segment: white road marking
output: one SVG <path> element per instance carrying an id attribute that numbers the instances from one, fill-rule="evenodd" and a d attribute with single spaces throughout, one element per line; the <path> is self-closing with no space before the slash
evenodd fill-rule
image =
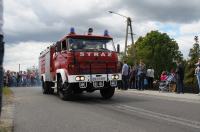
<path id="1" fill-rule="evenodd" d="M 133 112 L 147 116 L 163 120 L 170 122 L 176 123 L 179 124 L 186 126 L 192 127 L 195 128 L 200 129 L 200 122 L 186 119 L 182 118 L 169 115 L 155 112 L 147 110 L 140 108 L 135 107 L 126 105 L 116 105 L 116 107 L 122 110 L 125 110 Z"/>

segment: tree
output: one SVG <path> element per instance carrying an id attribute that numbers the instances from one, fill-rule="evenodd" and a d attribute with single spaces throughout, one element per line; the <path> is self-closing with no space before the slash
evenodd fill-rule
<path id="1" fill-rule="evenodd" d="M 139 62 L 140 58 L 141 59 L 145 62 L 147 66 L 152 66 L 155 70 L 155 77 L 158 79 L 160 75 L 163 70 L 170 71 L 175 65 L 175 60 L 181 60 L 183 59 L 182 54 L 179 50 L 179 48 L 177 42 L 173 39 L 172 39 L 165 33 L 161 33 L 158 31 L 152 31 L 149 33 L 147 33 L 145 37 L 139 37 L 135 44 L 135 45 L 132 44 L 129 48 L 128 51 L 128 62 L 133 64 Z M 132 54 L 133 48 L 133 46 L 135 46 L 135 60 L 132 59 L 133 53 Z"/>
<path id="2" fill-rule="evenodd" d="M 190 49 L 189 55 L 189 59 L 186 63 L 185 74 L 186 72 L 185 77 L 185 84 L 194 88 L 196 87 L 197 81 L 194 75 L 195 73 L 195 63 L 197 63 L 198 59 L 200 56 L 200 48 L 198 38 L 198 36 L 195 36 L 194 41 L 195 39 L 195 43 L 193 44 L 193 48 Z"/>

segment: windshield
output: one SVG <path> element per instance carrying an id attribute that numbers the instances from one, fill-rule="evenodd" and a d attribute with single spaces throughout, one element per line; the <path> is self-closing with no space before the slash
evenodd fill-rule
<path id="1" fill-rule="evenodd" d="M 115 51 L 115 49 L 114 44 L 112 39 L 74 39 L 70 38 L 69 41 L 69 50 L 72 51 L 72 50 L 75 51 Z"/>

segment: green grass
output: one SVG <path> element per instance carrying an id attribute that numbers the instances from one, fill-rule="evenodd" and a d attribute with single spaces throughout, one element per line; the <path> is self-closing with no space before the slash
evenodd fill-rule
<path id="1" fill-rule="evenodd" d="M 0 132 L 9 132 L 5 129 L 7 128 L 1 128 L 1 125 L 0 128 Z"/>
<path id="2" fill-rule="evenodd" d="M 12 90 L 8 87 L 3 87 L 3 95 L 8 96 L 12 95 L 13 94 Z"/>

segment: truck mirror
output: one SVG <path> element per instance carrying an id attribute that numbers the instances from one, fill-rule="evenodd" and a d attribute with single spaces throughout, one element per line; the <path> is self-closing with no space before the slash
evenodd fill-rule
<path id="1" fill-rule="evenodd" d="M 117 44 L 117 53 L 120 53 L 120 46 L 121 45 Z"/>

